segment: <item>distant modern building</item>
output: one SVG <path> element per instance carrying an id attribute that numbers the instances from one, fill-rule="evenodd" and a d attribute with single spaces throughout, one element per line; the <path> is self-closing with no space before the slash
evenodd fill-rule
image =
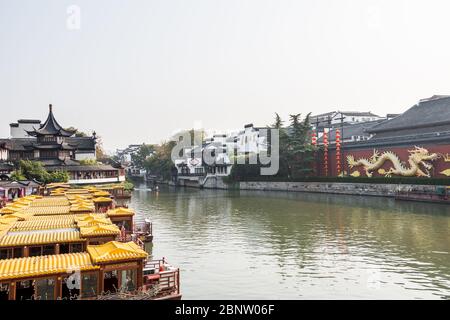
<path id="1" fill-rule="evenodd" d="M 313 127 L 330 127 L 340 125 L 341 123 L 348 124 L 353 124 L 363 122 L 368 122 L 381 120 L 385 120 L 387 117 L 382 117 L 375 114 L 369 111 L 368 112 L 346 111 L 334 111 L 316 115 L 310 116 L 310 122 Z"/>
<path id="2" fill-rule="evenodd" d="M 81 137 L 75 136 L 75 130 L 69 130 L 62 127 L 56 120 L 53 113 L 52 105 L 50 105 L 47 119 L 43 124 L 38 120 L 20 120 L 16 123 L 10 123 L 10 139 L 0 139 L 0 156 L 3 161 L 10 164 L 23 160 L 31 160 L 41 162 L 45 167 L 47 171 L 67 171 L 70 176 L 69 183 L 77 184 L 96 183 L 108 183 L 122 181 L 125 179 L 124 173 L 122 168 L 115 168 L 110 165 L 99 164 L 93 165 L 83 164 L 88 160 L 96 160 L 96 137 L 95 133 L 90 137 Z"/>

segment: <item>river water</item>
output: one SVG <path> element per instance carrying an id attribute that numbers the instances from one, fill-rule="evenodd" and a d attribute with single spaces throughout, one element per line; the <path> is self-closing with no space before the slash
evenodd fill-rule
<path id="1" fill-rule="evenodd" d="M 166 257 L 169 262 L 181 268 L 181 290 L 185 299 L 435 299 L 450 298 L 450 208 L 445 205 L 395 201 L 391 199 L 371 197 L 274 192 L 204 190 L 161 188 L 160 193 L 150 192 L 143 186 L 134 191 L 130 206 L 153 221 L 154 239 L 152 251 L 154 258 Z"/>

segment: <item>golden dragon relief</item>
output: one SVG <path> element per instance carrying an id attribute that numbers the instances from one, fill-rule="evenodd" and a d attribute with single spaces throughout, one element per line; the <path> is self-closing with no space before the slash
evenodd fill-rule
<path id="1" fill-rule="evenodd" d="M 435 153 L 430 153 L 427 149 L 416 146 L 413 150 L 408 150 L 409 154 L 408 160 L 409 168 L 400 159 L 396 154 L 390 151 L 387 151 L 380 154 L 377 150 L 374 150 L 374 154 L 368 159 L 362 158 L 355 160 L 353 155 L 348 155 L 347 160 L 349 167 L 352 168 L 359 166 L 363 166 L 366 174 L 368 177 L 372 177 L 374 171 L 377 170 L 380 174 L 384 174 L 385 177 L 390 177 L 393 175 L 406 176 L 429 177 L 431 176 L 429 170 L 433 168 L 433 165 L 429 162 L 438 159 L 439 155 Z M 380 169 L 386 161 L 390 161 L 393 166 L 387 171 Z"/>

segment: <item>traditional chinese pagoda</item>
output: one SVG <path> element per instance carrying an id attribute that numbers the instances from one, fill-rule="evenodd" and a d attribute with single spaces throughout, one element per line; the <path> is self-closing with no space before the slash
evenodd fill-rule
<path id="1" fill-rule="evenodd" d="M 104 164 L 86 165 L 82 163 L 86 160 L 96 160 L 96 136 L 94 131 L 93 136 L 80 136 L 76 135 L 76 130 L 68 129 L 63 128 L 56 120 L 53 111 L 52 105 L 49 105 L 49 112 L 46 120 L 42 125 L 40 120 L 36 120 L 22 119 L 10 124 L 11 134 L 10 139 L 0 139 L 0 154 L 3 161 L 3 167 L 7 163 L 13 163 L 23 159 L 38 161 L 42 163 L 48 171 L 67 171 L 70 176 L 69 183 L 77 184 L 90 183 L 108 183 L 122 181 L 125 179 L 123 169 Z"/>

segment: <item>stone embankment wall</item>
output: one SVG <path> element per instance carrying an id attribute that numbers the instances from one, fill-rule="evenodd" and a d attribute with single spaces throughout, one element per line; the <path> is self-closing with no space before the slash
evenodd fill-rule
<path id="1" fill-rule="evenodd" d="M 432 185 L 386 184 L 349 183 L 310 182 L 240 182 L 233 185 L 228 185 L 220 178 L 211 177 L 205 181 L 203 188 L 212 189 L 234 189 L 247 190 L 270 191 L 306 192 L 354 195 L 382 196 L 393 197 L 399 191 L 408 191 L 412 190 L 427 193 L 434 193 L 437 187 Z"/>

